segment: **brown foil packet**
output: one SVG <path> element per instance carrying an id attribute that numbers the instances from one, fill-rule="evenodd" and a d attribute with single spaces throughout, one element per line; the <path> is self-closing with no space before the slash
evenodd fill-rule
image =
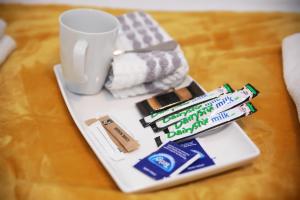
<path id="1" fill-rule="evenodd" d="M 200 87 L 193 81 L 189 86 L 182 88 L 177 89 L 173 89 L 164 93 L 161 93 L 150 98 L 137 103 L 136 104 L 137 107 L 141 114 L 144 116 L 150 115 L 153 112 L 165 109 L 175 105 L 186 101 L 196 97 L 204 94 L 204 93 Z"/>

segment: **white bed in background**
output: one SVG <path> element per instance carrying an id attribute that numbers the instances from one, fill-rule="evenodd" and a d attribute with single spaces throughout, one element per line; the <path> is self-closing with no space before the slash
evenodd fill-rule
<path id="1" fill-rule="evenodd" d="M 98 6 L 112 8 L 137 9 L 157 10 L 180 11 L 195 11 L 216 10 L 239 11 L 272 11 L 295 12 L 300 12 L 300 0 L 221 0 L 223 1 L 217 0 L 157 0 L 0 0 L 0 3 L 12 3 L 35 4 L 65 4 L 93 6 Z"/>

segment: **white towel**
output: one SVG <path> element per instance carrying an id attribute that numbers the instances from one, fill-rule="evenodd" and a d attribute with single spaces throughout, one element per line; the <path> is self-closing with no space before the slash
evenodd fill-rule
<path id="1" fill-rule="evenodd" d="M 122 98 L 150 93 L 163 91 L 177 86 L 184 80 L 188 71 L 188 65 L 182 52 L 179 46 L 176 50 L 167 52 L 158 51 L 147 53 L 129 53 L 113 57 L 112 67 L 109 73 L 105 86 L 116 98 Z M 117 49 L 125 50 L 138 49 L 158 44 L 172 39 L 158 24 L 151 16 L 143 12 L 133 12 L 118 17 L 121 27 L 120 33 L 117 42 Z"/>
<path id="2" fill-rule="evenodd" d="M 298 33 L 287 37 L 283 40 L 282 45 L 283 65 L 283 69 L 284 79 L 288 90 L 297 108 L 299 122 L 300 120 L 300 33 Z"/>
<path id="3" fill-rule="evenodd" d="M 9 36 L 8 35 L 4 35 L 1 39 L 0 37 L 0 65 L 1 65 L 11 52 L 16 48 L 16 44 L 14 40 Z"/>
<path id="4" fill-rule="evenodd" d="M 4 35 L 6 27 L 6 22 L 4 20 L 0 19 L 0 37 L 1 39 Z"/>
<path id="5" fill-rule="evenodd" d="M 11 52 L 15 49 L 16 45 L 15 41 L 9 36 L 7 35 L 5 35 L 6 23 L 4 20 L 0 19 L 0 65 L 1 65 Z"/>

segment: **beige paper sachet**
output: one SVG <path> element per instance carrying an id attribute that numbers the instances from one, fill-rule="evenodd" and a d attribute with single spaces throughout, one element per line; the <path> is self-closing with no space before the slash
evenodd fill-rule
<path id="1" fill-rule="evenodd" d="M 123 129 L 114 121 L 108 116 L 106 115 L 107 116 L 100 117 L 99 120 L 105 129 L 125 148 L 127 152 L 130 152 L 136 150 L 139 146 L 138 142 L 133 138 Z"/>

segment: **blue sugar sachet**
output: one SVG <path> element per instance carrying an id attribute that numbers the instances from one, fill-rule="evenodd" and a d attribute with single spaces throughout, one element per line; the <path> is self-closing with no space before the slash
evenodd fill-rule
<path id="1" fill-rule="evenodd" d="M 162 178 L 175 175 L 181 172 L 198 159 L 199 159 L 200 155 L 199 153 L 196 153 L 175 143 L 175 142 L 170 141 L 157 150 L 141 160 L 133 166 L 137 169 L 143 173 L 156 180 L 162 179 Z"/>
<path id="2" fill-rule="evenodd" d="M 186 142 L 183 142 L 179 144 L 182 147 L 186 150 L 197 153 L 199 154 L 200 158 L 198 159 L 190 165 L 179 174 L 181 174 L 192 171 L 209 166 L 216 164 L 214 162 L 208 155 L 205 151 L 200 145 L 196 139 L 193 139 Z"/>

